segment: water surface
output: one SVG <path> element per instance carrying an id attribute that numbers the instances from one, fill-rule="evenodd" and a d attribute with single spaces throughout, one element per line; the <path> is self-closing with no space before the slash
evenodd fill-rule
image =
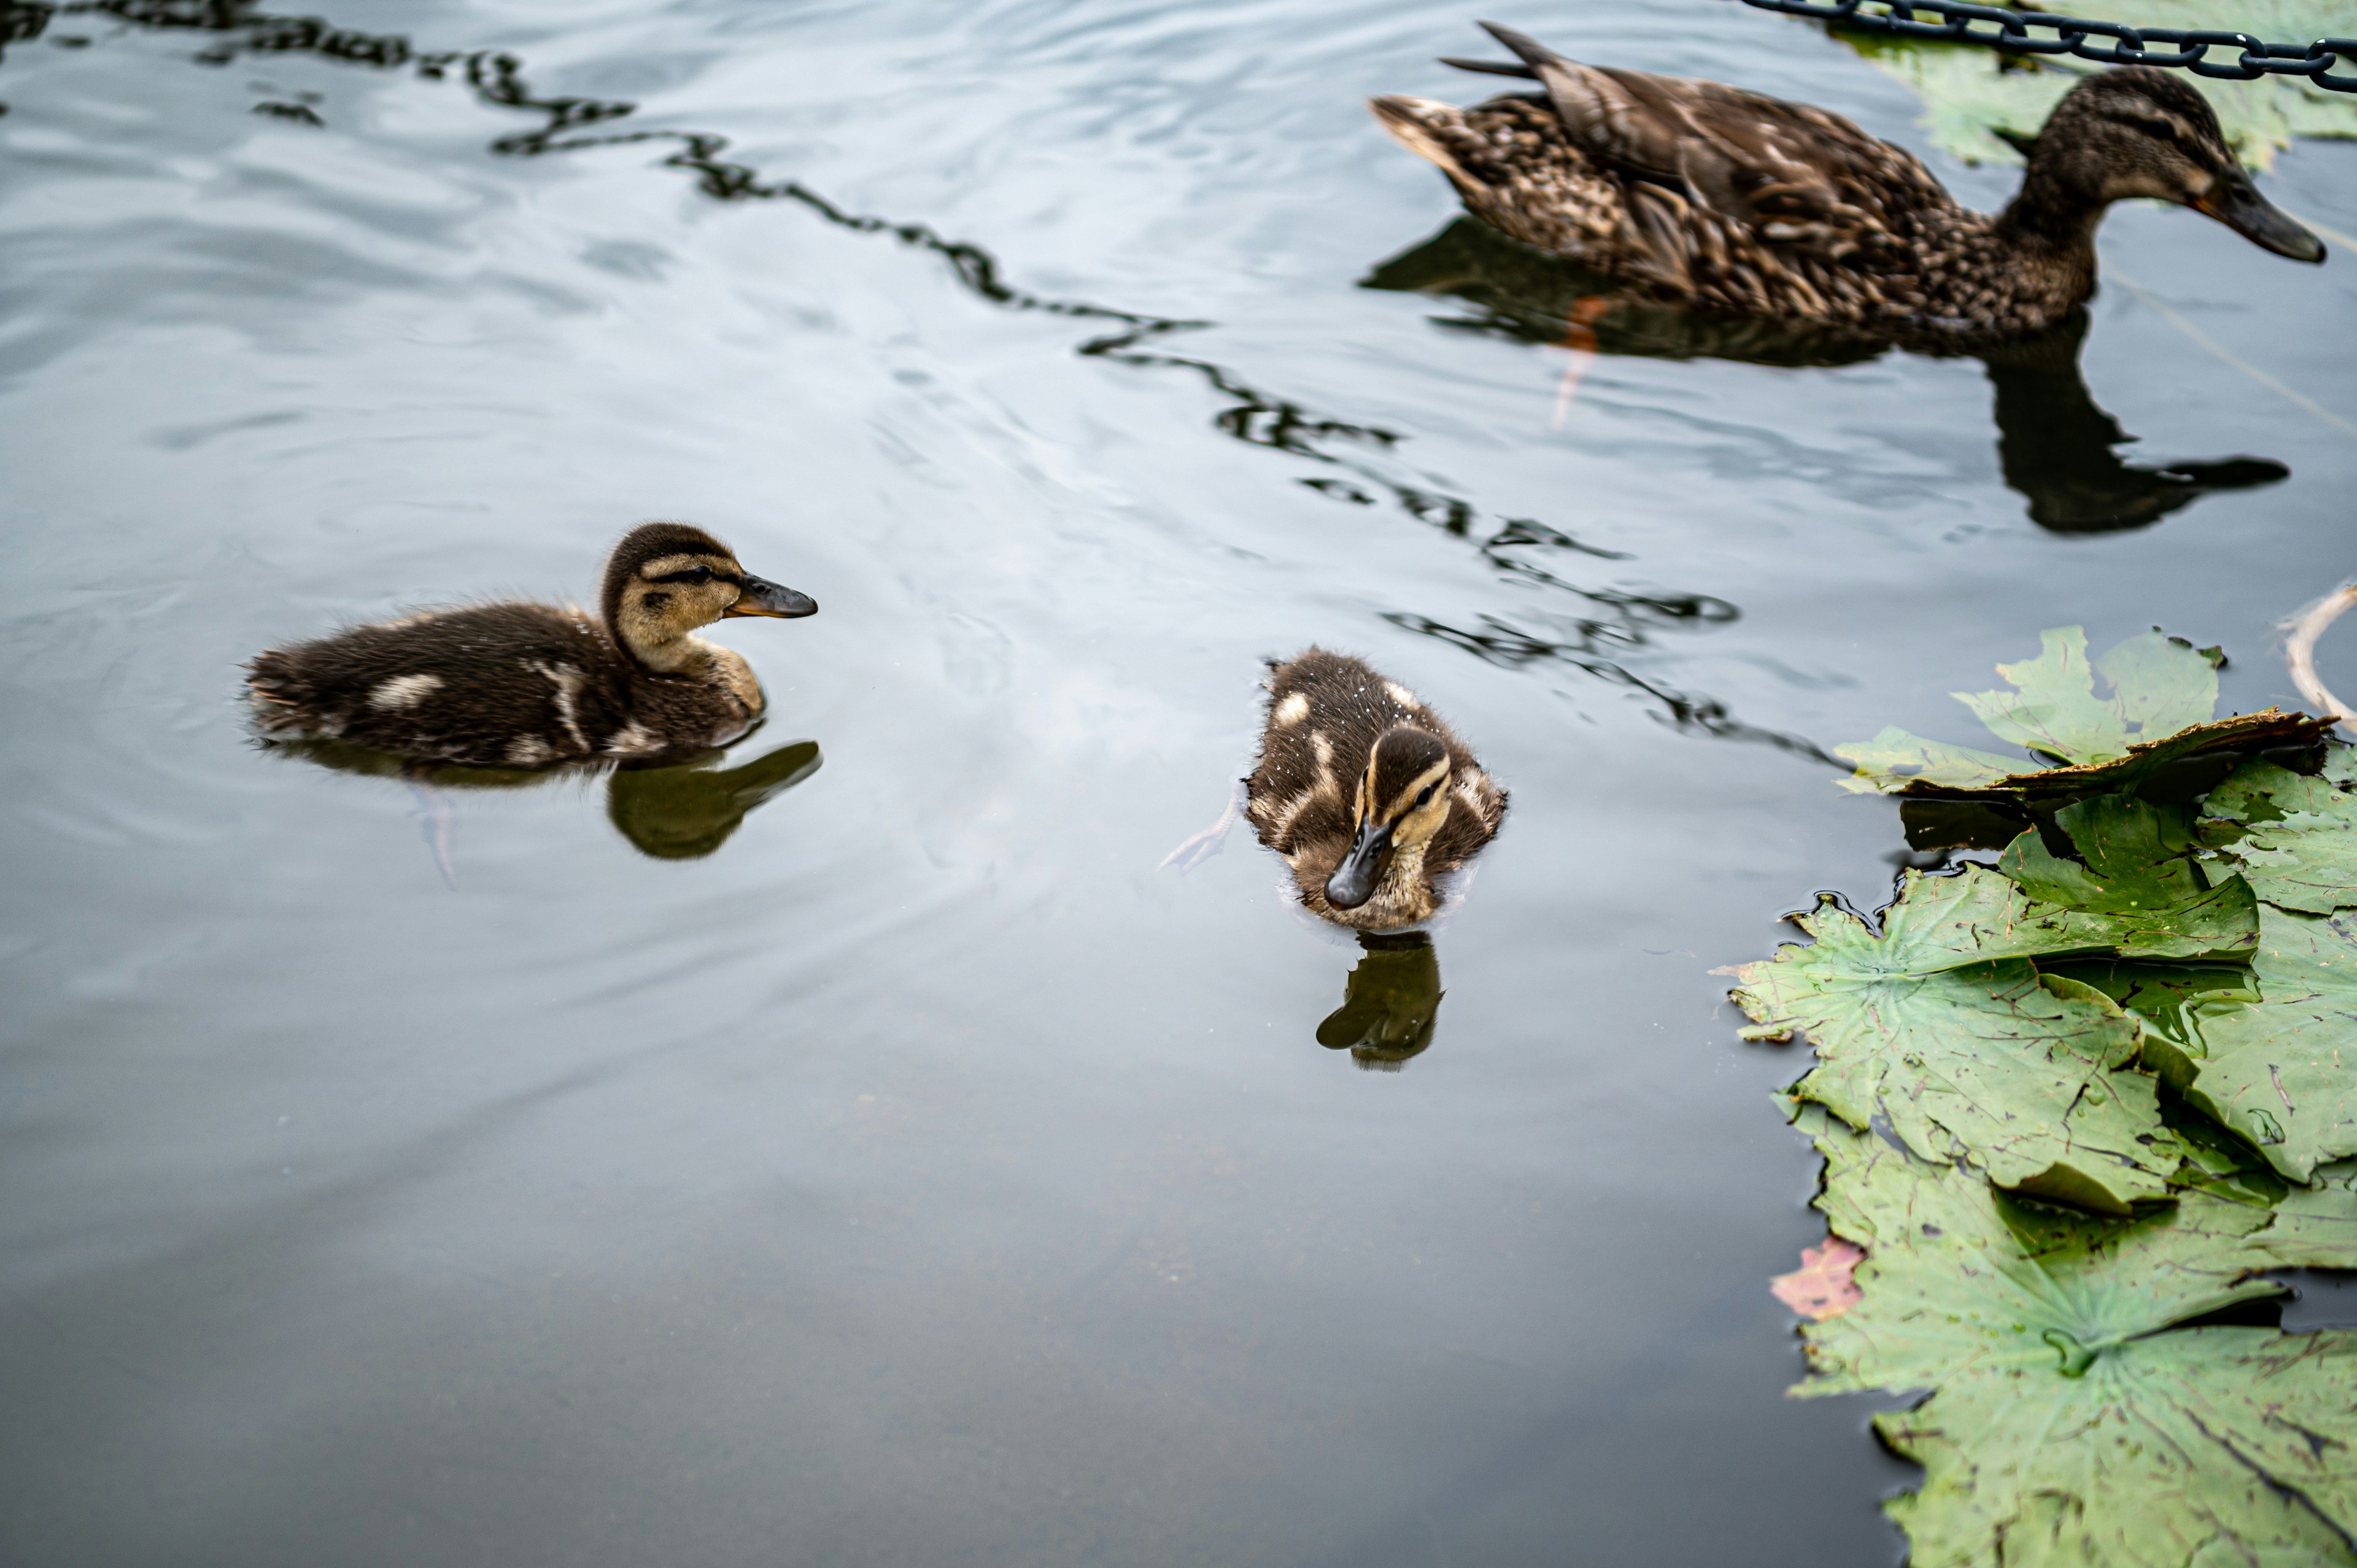
<path id="1" fill-rule="evenodd" d="M 2357 272 L 2294 267 L 2181 210 L 2121 209 L 2076 371 L 1692 339 L 1625 317 L 1565 403 L 1553 285 L 1456 253 L 1447 190 L 1362 113 L 1372 91 L 1480 92 L 1431 59 L 1478 48 L 1468 18 L 1405 4 L 354 4 L 308 29 L 165 27 L 198 9 L 59 13 L 0 60 L 0 451 L 13 568 L 0 585 L 7 778 L 0 1544 L 22 1563 L 1878 1563 L 1900 1550 L 1872 1503 L 1910 1474 L 1875 1450 L 1863 1401 L 1794 1402 L 1792 1321 L 1763 1286 L 1814 1240 L 1812 1156 L 1767 1101 L 1803 1062 L 1738 1042 L 1715 966 L 1759 956 L 1817 886 L 1873 899 L 1902 843 L 1890 806 L 1840 796 L 1814 751 L 1890 724 L 1971 741 L 1955 691 L 2074 622 L 2100 647 L 2154 624 L 2229 650 L 2228 704 L 2292 702 L 2274 622 L 2347 574 Z M 606 542 L 645 517 L 693 518 L 826 607 L 815 620 L 727 626 L 771 694 L 768 724 L 696 779 L 434 788 L 255 750 L 237 708 L 238 662 L 262 647 L 424 600 L 591 593 Z M 1157 863 L 1218 812 L 1253 746 L 1259 661 L 1316 641 L 1363 654 L 1446 713 L 1514 795 L 1509 825 L 1434 956 L 1443 996 L 1425 1050 L 1371 1071 L 1319 1037 L 1365 954 L 1291 915 L 1246 836 L 1185 878 Z M 1505 16 L 1588 58 L 1765 87 L 1850 113 L 1988 206 L 2011 179 L 1931 154 L 1898 85 L 1811 29 L 1704 0 Z M 2145 438 L 2126 459 L 2265 458 L 2289 477 L 2194 497 L 2105 478 L 2102 416 Z M 2302 144 L 2266 185 L 2296 214 L 2357 232 L 2357 148 Z M 2357 654 L 2327 640 L 2327 681 L 2357 687 Z M 1415 962 L 1385 961 L 1395 994 L 1429 995 Z"/>

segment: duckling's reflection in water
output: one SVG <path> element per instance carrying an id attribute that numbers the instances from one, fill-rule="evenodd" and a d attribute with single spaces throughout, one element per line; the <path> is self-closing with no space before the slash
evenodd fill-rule
<path id="1" fill-rule="evenodd" d="M 735 833 L 748 814 L 815 773 L 823 761 L 816 741 L 794 741 L 735 768 L 719 768 L 727 754 L 718 749 L 630 762 L 609 768 L 575 766 L 533 770 L 490 768 L 425 762 L 339 740 L 263 741 L 264 749 L 339 771 L 402 779 L 417 792 L 424 806 L 425 834 L 447 880 L 456 881 L 450 843 L 455 812 L 447 791 L 535 788 L 561 780 L 585 780 L 605 773 L 608 819 L 624 838 L 649 857 L 672 860 L 697 859 L 712 854 Z"/>
<path id="2" fill-rule="evenodd" d="M 1787 368 L 1843 366 L 1876 359 L 1892 345 L 1824 326 L 1708 315 L 1630 293 L 1620 285 L 1514 242 L 1472 218 L 1458 218 L 1433 238 L 1377 265 L 1361 287 L 1458 296 L 1480 307 L 1480 315 L 1442 319 L 1442 325 L 1608 354 L 1670 359 L 1712 358 Z M 2125 463 L 2113 448 L 2133 440 L 2091 397 L 2079 371 L 2078 353 L 2089 323 L 2083 311 L 2074 311 L 2050 332 L 1980 355 L 1994 386 L 2000 467 L 2006 483 L 2027 499 L 2032 521 L 2059 532 L 2093 532 L 2144 527 L 2212 492 L 2278 482 L 2290 473 L 2279 461 L 2247 456 L 2145 466 Z"/>
<path id="3" fill-rule="evenodd" d="M 1437 952 L 1428 936 L 1419 931 L 1394 935 L 1362 932 L 1358 936 L 1364 953 L 1346 982 L 1344 1004 L 1319 1024 L 1316 1038 L 1329 1049 L 1347 1049 L 1361 1069 L 1395 1071 L 1431 1045 L 1442 993 Z"/>

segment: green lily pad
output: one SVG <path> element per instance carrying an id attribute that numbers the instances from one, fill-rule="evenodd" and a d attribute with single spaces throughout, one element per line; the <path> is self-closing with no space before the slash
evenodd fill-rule
<path id="1" fill-rule="evenodd" d="M 2201 650 L 2156 631 L 2131 638 L 2090 662 L 2082 628 L 2046 630 L 2040 658 L 1997 667 L 2015 690 L 1955 694 L 1999 737 L 2021 746 L 2047 765 L 2029 769 L 2001 756 L 1925 739 L 1888 726 L 1870 741 L 1835 746 L 1833 753 L 1856 766 L 1856 773 L 1836 782 L 1850 791 L 1961 799 L 2001 797 L 2049 806 L 2106 792 L 2131 791 L 2196 764 L 2222 773 L 2228 754 L 2315 744 L 2330 723 L 2274 709 L 2211 721 L 2216 697 L 2217 650 Z M 2100 675 L 2109 691 L 2095 689 Z"/>
<path id="2" fill-rule="evenodd" d="M 2357 1563 L 2357 1335 L 2240 1327 L 2172 1328 L 2230 1305 L 2281 1293 L 2255 1271 L 2292 1261 L 2341 1267 L 2355 1260 L 2346 1234 L 2293 1233 L 2272 1210 L 2190 1192 L 2177 1205 L 2114 1222 L 2074 1219 L 2012 1202 L 1977 1180 L 1914 1160 L 1876 1137 L 1803 1113 L 1828 1165 L 1820 1206 L 1835 1233 L 1867 1249 L 1855 1274 L 1860 1304 L 1803 1330 L 1812 1373 L 1795 1394 L 1935 1389 L 1916 1409 L 1875 1418 L 1885 1443 L 1926 1468 L 1923 1486 L 1885 1506 L 1910 1538 L 1912 1568 L 1983 1568 L 2000 1563 L 2063 1563 L 2132 1568 Z M 2319 1202 L 2357 1210 L 2357 1197 L 2345 1191 Z"/>
<path id="3" fill-rule="evenodd" d="M 2137 744 L 2169 736 L 2209 720 L 2216 705 L 2218 650 L 2198 650 L 2157 630 L 2128 639 L 2090 665 L 2083 628 L 2070 627 L 2042 632 L 2043 651 L 2038 658 L 1996 668 L 2015 690 L 1955 694 L 1996 736 L 2067 765 L 2100 764 L 2120 758 Z M 2113 690 L 2106 697 L 2094 691 L 2098 673 Z"/>
<path id="4" fill-rule="evenodd" d="M 2079 77 L 2101 67 L 2069 59 L 2011 59 L 1983 47 L 1925 43 L 1850 31 L 1837 35 L 1864 57 L 1909 85 L 1926 104 L 1925 125 L 1940 146 L 1968 162 L 2021 163 L 2023 155 L 2004 135 L 2035 137 L 2053 107 Z M 2183 76 L 2210 101 L 2230 145 L 2253 167 L 2265 168 L 2293 138 L 2357 136 L 2357 101 L 2285 76 L 2244 82 Z M 2090 18 L 2162 27 L 2244 30 L 2274 43 L 2303 43 L 2319 37 L 2357 37 L 2357 5 L 2344 0 L 2073 0 L 2050 8 Z"/>
<path id="5" fill-rule="evenodd" d="M 2039 961 L 2040 973 L 2070 978 L 2102 993 L 2138 1019 L 2144 1029 L 2140 1065 L 2180 1094 L 2194 1082 L 2204 1050 L 2196 1018 L 2201 1008 L 2233 1003 L 2255 1003 L 2260 999 L 2247 964 L 2221 962 L 2159 962 L 2138 960 L 2078 958 Z"/>
<path id="6" fill-rule="evenodd" d="M 2357 1154 L 2357 915 L 2313 918 L 2263 906 L 2253 973 L 2263 1001 L 2201 1009 L 2200 1032 L 2206 1053 L 2186 1094 L 2194 1103 L 2255 1145 L 2275 1168 L 2292 1180 L 2306 1182 L 2318 1165 Z"/>
<path id="7" fill-rule="evenodd" d="M 2229 874 L 2207 886 L 2190 856 L 2190 812 L 2181 808 L 2164 808 L 2122 795 L 2104 795 L 2080 801 L 2058 812 L 2055 822 L 2084 857 L 2084 864 L 2053 855 L 2035 829 L 2020 834 L 2006 851 L 1997 868 L 2037 899 L 2079 913 L 2105 917 L 2115 929 L 2111 945 L 2126 957 L 2191 958 L 2246 956 L 2258 941 L 2257 903 L 2250 886 L 2238 875 Z"/>
<path id="8" fill-rule="evenodd" d="M 2155 1080 L 2131 1069 L 2141 1047 L 2137 1024 L 2103 993 L 2065 977 L 2041 977 L 2026 955 L 2107 945 L 2073 925 L 2093 923 L 2033 901 L 2005 877 L 1975 866 L 1954 877 L 1908 876 L 1878 936 L 1860 919 L 1827 901 L 1798 922 L 1815 940 L 1741 968 L 1734 998 L 1754 1022 L 1745 1038 L 1781 1038 L 1805 1030 L 1818 1063 L 1791 1091 L 1862 1129 L 1879 1114 L 1909 1148 L 1929 1162 L 1967 1158 L 1997 1185 L 2099 1210 L 2125 1213 L 2135 1200 L 2162 1198 L 2180 1156 L 2158 1113 Z"/>
<path id="9" fill-rule="evenodd" d="M 2261 759 L 2245 763 L 2206 800 L 2200 839 L 2247 878 L 2259 897 L 2284 908 L 2320 915 L 2357 905 L 2357 793 L 2325 778 L 2302 775 Z"/>

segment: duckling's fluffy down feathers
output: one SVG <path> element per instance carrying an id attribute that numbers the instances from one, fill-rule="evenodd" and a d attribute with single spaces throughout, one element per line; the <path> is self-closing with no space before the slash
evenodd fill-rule
<path id="1" fill-rule="evenodd" d="M 327 736 L 392 751 L 467 764 L 533 767 L 554 762 L 625 757 L 726 743 L 743 732 L 758 710 L 732 691 L 706 681 L 657 674 L 636 666 L 582 610 L 527 603 L 500 603 L 424 613 L 260 654 L 250 663 L 248 684 L 259 724 L 267 734 Z"/>
<path id="2" fill-rule="evenodd" d="M 1260 760 L 1246 784 L 1246 811 L 1262 843 L 1287 861 L 1308 908 L 1340 924 L 1382 929 L 1423 918 L 1434 908 L 1431 882 L 1463 866 L 1497 834 L 1508 799 L 1448 725 L 1409 689 L 1383 676 L 1361 660 L 1313 647 L 1291 660 L 1271 663 L 1269 705 Z M 1335 910 L 1327 905 L 1322 889 L 1351 844 L 1355 829 L 1353 795 L 1382 736 L 1400 725 L 1426 731 L 1445 746 L 1450 761 L 1450 810 L 1411 873 L 1414 888 L 1388 890 L 1410 897 L 1405 908 L 1395 897 L 1382 897 L 1359 909 Z"/>

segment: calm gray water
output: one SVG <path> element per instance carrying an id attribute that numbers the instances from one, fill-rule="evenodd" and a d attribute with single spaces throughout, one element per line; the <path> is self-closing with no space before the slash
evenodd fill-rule
<path id="1" fill-rule="evenodd" d="M 21 1564 L 1880 1564 L 1900 1550 L 1873 1501 L 1908 1479 L 1865 1430 L 1872 1401 L 1792 1402 L 1792 1323 L 1764 1286 L 1813 1240 L 1813 1159 L 1767 1101 L 1803 1061 L 1738 1042 L 1713 967 L 1760 955 L 1815 887 L 1874 898 L 1901 843 L 1890 806 L 1841 796 L 1810 751 L 1894 724 L 1971 742 L 1963 690 L 2071 622 L 2101 645 L 2154 624 L 2228 648 L 2231 704 L 2290 701 L 2273 623 L 2349 574 L 2357 256 L 2300 269 L 2181 210 L 2116 212 L 2082 369 L 2009 381 L 2008 462 L 2051 521 L 2104 488 L 2099 404 L 2156 459 L 2251 455 L 2291 472 L 2109 532 L 2042 526 L 2005 475 L 1986 367 L 1897 356 L 1816 368 L 1608 353 L 1555 414 L 1567 355 L 1461 232 L 1444 186 L 1363 113 L 1371 91 L 1479 92 L 1431 59 L 1477 48 L 1468 14 L 1403 3 L 349 3 L 325 18 L 376 46 L 59 14 L 0 61 L 0 345 L 6 906 L 0 939 L 0 1558 Z M 408 604 L 496 594 L 588 595 L 609 539 L 640 518 L 693 518 L 825 607 L 817 619 L 726 628 L 768 684 L 772 716 L 708 779 L 436 790 L 255 750 L 242 730 L 236 665 L 257 649 Z M 1297 920 L 1246 834 L 1190 876 L 1157 871 L 1249 764 L 1259 660 L 1317 641 L 1362 653 L 1448 714 L 1513 794 L 1513 814 L 1437 956 L 1446 994 L 1430 1049 L 1385 1072 L 1317 1042 L 1361 952 Z M 1904 91 L 1820 34 L 1712 0 L 1507 14 L 1574 53 L 1806 97 L 1928 153 Z M 772 195 L 721 199 L 664 138 L 539 153 L 551 116 L 500 97 L 634 102 L 564 137 L 683 132 Z M 2357 147 L 2304 144 L 2266 187 L 2293 212 L 2357 232 Z M 385 41 L 516 59 L 430 77 Z M 1993 205 L 2011 178 L 1932 156 L 1943 178 Z M 2324 673 L 2357 686 L 2347 636 Z"/>

